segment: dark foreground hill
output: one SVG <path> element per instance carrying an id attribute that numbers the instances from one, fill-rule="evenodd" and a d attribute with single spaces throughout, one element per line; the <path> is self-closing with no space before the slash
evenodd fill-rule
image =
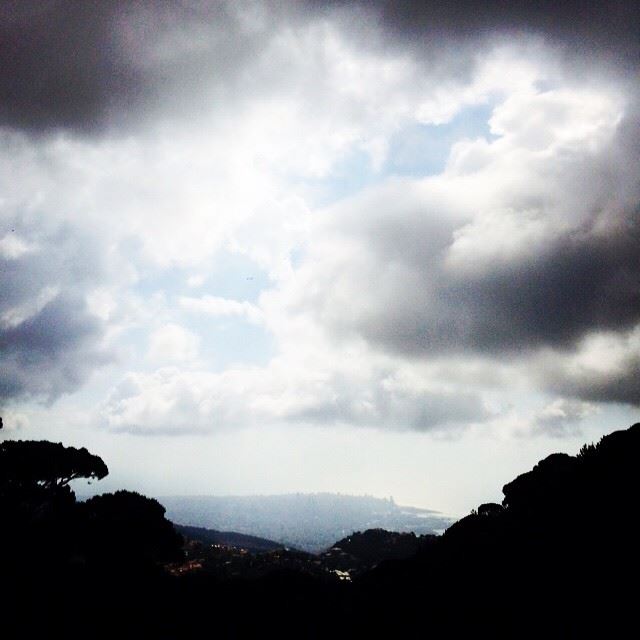
<path id="1" fill-rule="evenodd" d="M 241 572 L 208 572 L 193 562 L 189 571 L 169 573 L 165 568 L 179 565 L 180 543 L 157 501 L 123 491 L 78 504 L 65 482 L 71 471 L 84 477 L 104 477 L 107 468 L 84 451 L 64 451 L 57 466 L 50 457 L 62 453 L 41 444 L 0 444 L 0 586 L 5 592 L 2 623 L 5 637 L 51 637 L 55 635 L 130 638 L 253 638 L 273 634 L 280 638 L 476 637 L 501 638 L 614 638 L 636 636 L 639 525 L 636 516 L 639 491 L 640 429 L 639 425 L 610 434 L 594 445 L 585 445 L 577 456 L 553 454 L 505 486 L 503 504 L 484 504 L 437 537 L 409 540 L 395 534 L 372 532 L 349 536 L 336 545 L 346 555 L 360 558 L 359 570 L 346 577 L 318 559 L 276 550 L 247 566 L 261 569 L 244 578 Z M 600 526 L 602 512 L 607 514 L 606 526 Z"/>
<path id="2" fill-rule="evenodd" d="M 503 487 L 503 504 L 485 504 L 449 528 L 436 545 L 424 549 L 412 559 L 382 566 L 363 577 L 359 594 L 360 605 L 394 612 L 380 616 L 380 626 L 392 628 L 400 618 L 409 626 L 419 625 L 420 611 L 428 612 L 429 624 L 455 634 L 480 633 L 494 636 L 535 638 L 624 637 L 630 625 L 635 627 L 636 589 L 634 582 L 639 570 L 637 503 L 639 497 L 640 423 L 606 436 L 597 445 L 585 445 L 576 457 L 554 453 Z M 608 514 L 605 527 L 600 525 L 602 512 Z"/>
<path id="3" fill-rule="evenodd" d="M 271 540 L 230 531 L 220 531 L 199 527 L 180 525 L 174 525 L 175 529 L 187 539 L 201 542 L 210 545 L 220 545 L 245 549 L 253 553 L 259 553 L 272 551 L 283 548 L 282 544 Z"/>

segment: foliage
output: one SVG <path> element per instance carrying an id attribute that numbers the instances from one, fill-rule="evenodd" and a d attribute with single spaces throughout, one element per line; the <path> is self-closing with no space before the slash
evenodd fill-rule
<path id="1" fill-rule="evenodd" d="M 87 526 L 87 540 L 90 546 L 90 553 L 94 556 L 101 554 L 110 559 L 136 558 L 145 561 L 173 561 L 181 558 L 182 536 L 175 531 L 172 524 L 164 517 L 165 509 L 159 502 L 135 492 L 121 490 L 113 493 L 96 496 L 81 505 L 81 511 Z"/>
<path id="2" fill-rule="evenodd" d="M 108 475 L 108 468 L 101 458 L 88 452 L 86 448 L 77 449 L 46 441 L 5 441 L 0 444 L 0 486 L 3 492 L 40 487 L 48 492 L 66 487 L 72 480 L 82 478 L 99 480 Z"/>

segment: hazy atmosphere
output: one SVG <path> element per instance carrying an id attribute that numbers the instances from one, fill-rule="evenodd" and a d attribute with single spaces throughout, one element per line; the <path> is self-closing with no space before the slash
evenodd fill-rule
<path id="1" fill-rule="evenodd" d="M 501 485 L 554 450 L 574 454 L 582 444 L 637 421 L 640 414 L 640 123 L 638 9 L 633 2 L 448 2 L 107 2 L 1 1 L 0 6 L 0 409 L 3 439 L 45 439 L 86 448 L 108 461 L 110 474 L 95 490 L 126 488 L 154 496 L 283 494 L 317 492 L 366 494 L 462 516 L 480 502 L 501 501 Z"/>

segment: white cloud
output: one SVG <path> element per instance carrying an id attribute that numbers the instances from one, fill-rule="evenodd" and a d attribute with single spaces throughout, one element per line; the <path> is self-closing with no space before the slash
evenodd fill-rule
<path id="1" fill-rule="evenodd" d="M 0 257 L 1 257 L 7 260 L 15 260 L 28 253 L 37 249 L 33 246 L 26 242 L 12 231 L 12 232 L 4 235 L 0 241 Z"/>
<path id="2" fill-rule="evenodd" d="M 2 415 L 3 431 L 12 434 L 23 431 L 29 428 L 30 424 L 29 418 L 25 414 L 11 410 L 9 410 Z"/>
<path id="3" fill-rule="evenodd" d="M 186 283 L 188 287 L 193 288 L 197 288 L 201 287 L 204 283 L 206 279 L 206 274 L 193 274 L 187 278 Z"/>
<path id="4" fill-rule="evenodd" d="M 246 319 L 250 322 L 258 324 L 262 322 L 262 313 L 259 307 L 247 301 L 240 301 L 209 295 L 205 295 L 200 298 L 186 297 L 181 297 L 179 301 L 180 306 L 187 311 L 205 314 L 216 317 L 234 317 Z"/>
<path id="5" fill-rule="evenodd" d="M 170 323 L 157 328 L 150 336 L 149 341 L 148 357 L 151 361 L 164 363 L 179 362 L 187 362 L 195 360 L 198 356 L 199 340 L 197 336 L 178 324 Z"/>
<path id="6" fill-rule="evenodd" d="M 573 399 L 558 398 L 543 408 L 534 418 L 534 429 L 542 431 L 557 437 L 564 436 L 568 433 L 580 433 L 581 424 L 584 419 L 597 413 L 597 408 L 594 404 Z"/>
<path id="7" fill-rule="evenodd" d="M 398 430 L 434 430 L 486 420 L 490 414 L 480 397 L 470 391 L 443 382 L 434 377 L 384 358 L 374 358 L 365 350 L 354 347 L 337 351 L 314 344 L 295 352 L 273 358 L 266 367 L 250 366 L 228 368 L 220 373 L 190 369 L 164 368 L 151 373 L 130 373 L 112 391 L 101 412 L 108 428 L 139 433 L 167 433 L 208 432 L 255 425 L 294 424 L 357 425 Z"/>

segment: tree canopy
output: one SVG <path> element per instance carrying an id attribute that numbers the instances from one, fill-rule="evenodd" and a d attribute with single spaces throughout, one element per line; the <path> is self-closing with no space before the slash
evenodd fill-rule
<path id="1" fill-rule="evenodd" d="M 47 490 L 55 490 L 66 486 L 73 480 L 81 478 L 100 480 L 108 474 L 108 468 L 100 457 L 91 453 L 85 448 L 66 447 L 60 443 L 44 441 L 5 441 L 0 444 L 0 486 L 5 490 L 16 490 L 34 488 L 41 488 Z"/>
<path id="2" fill-rule="evenodd" d="M 165 517 L 165 508 L 156 500 L 131 491 L 120 490 L 112 493 L 95 496 L 81 505 L 81 511 L 84 515 L 87 526 L 87 539 L 92 549 L 92 555 L 99 555 L 109 559 L 128 559 L 136 556 L 139 560 L 164 561 L 181 559 L 182 536 L 176 532 L 172 524 Z"/>

